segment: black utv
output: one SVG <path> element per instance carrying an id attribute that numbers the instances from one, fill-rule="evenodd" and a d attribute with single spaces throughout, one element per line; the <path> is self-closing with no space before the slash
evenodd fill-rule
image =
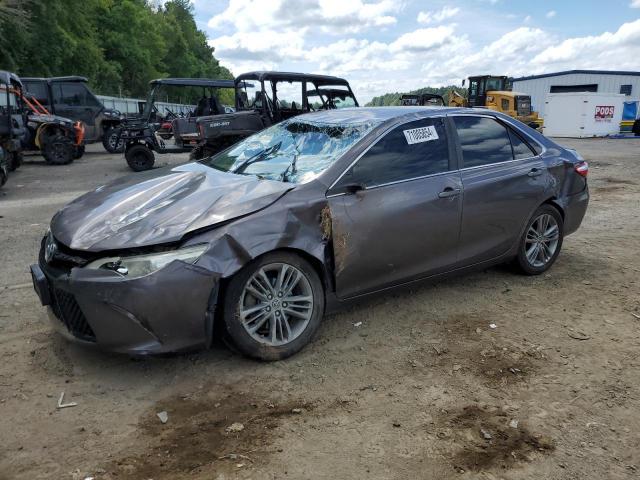
<path id="1" fill-rule="evenodd" d="M 155 162 L 154 152 L 160 154 L 189 152 L 198 145 L 200 137 L 196 122 L 198 117 L 223 114 L 227 109 L 222 102 L 232 103 L 234 96 L 234 80 L 228 80 L 177 78 L 167 78 L 150 81 L 150 91 L 141 117 L 129 118 L 119 127 L 119 138 L 124 144 L 126 161 L 132 170 L 141 171 L 151 169 Z M 171 135 L 167 134 L 169 123 Z M 173 110 L 180 108 L 181 114 Z M 173 136 L 173 143 L 168 142 Z"/>
<path id="2" fill-rule="evenodd" d="M 24 92 L 23 84 L 17 75 L 6 72 L 0 72 L 0 76 L 9 79 L 9 85 L 5 84 L 3 97 L 7 106 L 3 111 L 5 114 L 0 116 L 0 121 L 6 128 L 0 128 L 3 147 L 8 158 L 8 165 L 10 170 L 14 170 L 22 163 L 22 151 L 36 151 L 42 154 L 47 163 L 57 165 L 70 163 L 75 159 L 80 158 L 84 152 L 84 125 L 79 121 L 74 122 L 70 119 L 51 114 L 38 100 Z"/>
<path id="3" fill-rule="evenodd" d="M 86 143 L 102 142 L 105 149 L 111 153 L 121 152 L 123 147 L 122 143 L 118 143 L 116 128 L 124 121 L 124 116 L 119 111 L 106 108 L 87 86 L 87 77 L 75 76 L 68 76 L 64 77 L 42 78 L 22 78 L 26 91 L 32 96 L 48 111 L 52 114 L 70 119 L 75 122 L 80 121 L 85 125 L 85 139 Z"/>
<path id="4" fill-rule="evenodd" d="M 18 76 L 10 72 L 0 71 L 0 148 L 2 151 L 2 164 L 0 167 L 0 183 L 4 185 L 8 176 L 8 172 L 17 169 L 22 161 L 22 140 L 25 134 L 25 118 L 21 112 L 19 94 L 22 84 Z"/>
<path id="5" fill-rule="evenodd" d="M 265 71 L 256 71 L 242 74 L 235 79 L 235 112 L 201 117 L 197 121 L 200 143 L 192 153 L 192 158 L 198 159 L 210 156 L 246 137 L 278 122 L 311 111 L 350 107 L 357 107 L 358 103 L 347 80 L 338 77 L 312 74 Z"/>
<path id="6" fill-rule="evenodd" d="M 424 93 L 422 94 L 405 94 L 400 97 L 401 105 L 406 106 L 446 106 L 444 99 L 441 95 L 428 93 Z"/>

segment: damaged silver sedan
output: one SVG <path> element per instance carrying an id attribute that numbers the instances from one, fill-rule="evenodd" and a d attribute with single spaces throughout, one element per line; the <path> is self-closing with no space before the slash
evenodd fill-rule
<path id="1" fill-rule="evenodd" d="M 266 360 L 282 359 L 296 352 L 309 342 L 326 312 L 351 299 L 403 284 L 513 260 L 527 275 L 545 272 L 558 257 L 564 236 L 578 229 L 589 202 L 586 178 L 588 167 L 577 153 L 561 147 L 509 117 L 491 111 L 447 108 L 402 107 L 345 109 L 306 114 L 282 122 L 248 138 L 212 158 L 123 178 L 76 199 L 55 215 L 42 245 L 38 264 L 31 266 L 34 287 L 55 325 L 68 337 L 113 351 L 144 355 L 207 347 L 218 334 L 245 355 Z"/>

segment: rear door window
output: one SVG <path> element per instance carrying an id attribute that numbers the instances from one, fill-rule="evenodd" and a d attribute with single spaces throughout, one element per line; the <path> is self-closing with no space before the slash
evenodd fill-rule
<path id="1" fill-rule="evenodd" d="M 388 133 L 369 149 L 343 177 L 340 182 L 341 185 L 356 183 L 369 187 L 407 180 L 444 172 L 450 170 L 448 143 L 444 121 L 440 118 L 434 119 L 424 119 L 400 125 Z"/>
<path id="2" fill-rule="evenodd" d="M 532 157 L 537 154 L 519 137 L 519 135 L 509 128 L 509 134 L 511 141 L 513 149 L 513 153 L 514 159 L 523 159 Z"/>
<path id="3" fill-rule="evenodd" d="M 462 151 L 464 168 L 466 168 L 498 163 L 513 160 L 513 156 L 509 134 L 507 128 L 493 119 L 487 117 L 465 116 L 453 116 Z"/>

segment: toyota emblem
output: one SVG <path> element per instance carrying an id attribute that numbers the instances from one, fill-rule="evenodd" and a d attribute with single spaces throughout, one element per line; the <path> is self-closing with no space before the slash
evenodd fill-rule
<path id="1" fill-rule="evenodd" d="M 53 260 L 58 250 L 58 248 L 55 242 L 51 236 L 49 236 L 46 243 L 45 248 L 44 257 L 46 262 L 49 263 Z"/>

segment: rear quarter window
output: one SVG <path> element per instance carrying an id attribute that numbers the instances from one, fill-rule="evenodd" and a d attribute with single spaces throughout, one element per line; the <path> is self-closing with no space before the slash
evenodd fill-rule
<path id="1" fill-rule="evenodd" d="M 532 157 L 536 155 L 536 152 L 530 148 L 528 144 L 524 142 L 522 138 L 515 132 L 509 127 L 509 134 L 513 148 L 513 155 L 515 159 L 523 159 Z"/>

